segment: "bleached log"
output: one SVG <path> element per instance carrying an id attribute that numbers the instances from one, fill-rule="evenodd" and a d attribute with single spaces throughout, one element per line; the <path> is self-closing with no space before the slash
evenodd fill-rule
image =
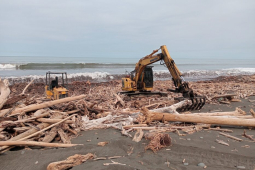
<path id="1" fill-rule="evenodd" d="M 242 141 L 242 139 L 235 137 L 225 133 L 220 132 L 219 134 L 227 137 L 238 141 Z"/>
<path id="2" fill-rule="evenodd" d="M 42 142 L 50 142 L 56 137 L 57 133 L 57 128 L 55 127 L 53 127 L 44 137 L 42 140 Z"/>
<path id="3" fill-rule="evenodd" d="M 10 93 L 9 84 L 8 80 L 6 79 L 2 81 L 0 78 L 0 111 L 7 100 L 8 97 Z"/>
<path id="4" fill-rule="evenodd" d="M 47 170 L 65 170 L 70 169 L 70 168 L 81 164 L 87 160 L 89 159 L 93 159 L 95 156 L 91 153 L 89 153 L 85 155 L 76 154 L 67 158 L 66 160 L 55 162 L 50 163 L 47 167 Z"/>
<path id="5" fill-rule="evenodd" d="M 135 127 L 147 127 L 149 125 L 145 124 L 133 124 L 135 125 L 131 125 L 123 126 L 124 129 L 127 129 Z"/>
<path id="6" fill-rule="evenodd" d="M 119 95 L 115 94 L 114 94 L 117 99 L 117 101 L 119 101 L 122 106 L 125 106 L 125 103 Z M 117 102 L 116 101 L 116 103 L 117 103 Z"/>
<path id="7" fill-rule="evenodd" d="M 133 141 L 138 142 L 140 142 L 144 134 L 145 133 L 141 130 L 143 129 L 137 129 L 137 131 L 134 136 Z"/>
<path id="8" fill-rule="evenodd" d="M 82 116 L 83 123 L 84 127 L 83 130 L 100 129 L 104 128 L 108 128 L 112 127 L 118 129 L 122 129 L 122 126 L 129 125 L 132 123 L 133 123 L 133 118 L 129 117 L 125 118 L 125 116 L 122 120 L 118 120 L 124 115 L 120 116 L 113 116 L 109 114 L 105 117 L 92 120 L 88 120 L 90 119 L 86 116 Z"/>
<path id="9" fill-rule="evenodd" d="M 180 108 L 184 106 L 192 104 L 193 103 L 189 100 L 185 100 L 180 102 L 179 102 L 168 107 L 161 108 L 152 110 L 149 111 L 153 112 L 157 112 L 164 113 L 162 112 L 166 113 L 179 114 L 176 110 L 179 108 Z"/>
<path id="10" fill-rule="evenodd" d="M 77 100 L 84 98 L 85 98 L 86 95 L 79 95 L 81 96 L 69 97 L 57 100 L 47 102 L 39 104 L 35 104 L 31 105 L 21 108 L 14 109 L 12 112 L 12 114 L 24 112 L 27 112 L 36 110 L 46 108 L 50 106 L 52 106 L 58 104 L 72 101 Z M 8 114 L 9 109 L 4 109 L 6 110 L 1 110 L 0 113 L 0 117 L 3 117 L 7 112 Z"/>
<path id="11" fill-rule="evenodd" d="M 34 116 L 26 119 L 21 119 L 14 122 L 16 122 L 21 123 L 34 121 L 36 119 L 42 118 L 47 116 L 51 113 L 49 112 L 45 112 L 45 110 L 41 109 L 37 111 L 34 113 Z M 40 121 L 42 122 L 49 123 L 45 121 L 44 121 Z"/>
<path id="12" fill-rule="evenodd" d="M 53 143 L 40 142 L 30 141 L 0 141 L 0 146 L 36 146 L 51 147 L 70 147 L 80 145 L 84 145 L 82 144 L 69 144 Z"/>
<path id="13" fill-rule="evenodd" d="M 199 123 L 212 124 L 227 125 L 242 126 L 255 127 L 255 119 L 246 119 L 232 118 L 220 116 L 201 116 L 189 114 L 173 114 L 165 113 L 151 112 L 147 109 L 146 108 L 142 108 L 141 111 L 144 115 L 146 118 L 146 122 L 149 123 L 154 120 L 160 121 L 160 120 L 164 119 L 165 121 L 169 121 L 188 122 Z"/>
<path id="14" fill-rule="evenodd" d="M 71 143 L 70 138 L 62 129 L 58 129 L 58 134 L 60 135 L 62 142 L 66 144 L 70 144 Z"/>
<path id="15" fill-rule="evenodd" d="M 194 114 L 190 113 L 193 115 L 204 116 L 228 116 L 226 115 L 231 116 L 246 115 L 246 112 L 240 109 L 241 108 L 236 108 L 236 110 L 231 112 L 220 112 L 206 113 L 192 113 Z"/>
<path id="16" fill-rule="evenodd" d="M 20 95 L 23 95 L 29 86 L 33 83 L 34 79 L 25 87 Z"/>
<path id="17" fill-rule="evenodd" d="M 230 145 L 222 140 L 220 140 L 216 139 L 216 143 L 217 142 L 220 144 L 227 146 L 228 146 Z"/>
<path id="18" fill-rule="evenodd" d="M 123 163 L 116 162 L 112 160 L 110 161 L 113 163 L 104 163 L 102 164 L 106 166 L 113 165 L 127 165 L 125 164 L 121 164 Z"/>
<path id="19" fill-rule="evenodd" d="M 35 120 L 37 121 L 45 123 L 56 123 L 64 119 L 56 119 L 44 118 L 40 118 Z M 63 123 L 71 124 L 75 123 L 75 122 L 71 120 L 67 120 Z"/>

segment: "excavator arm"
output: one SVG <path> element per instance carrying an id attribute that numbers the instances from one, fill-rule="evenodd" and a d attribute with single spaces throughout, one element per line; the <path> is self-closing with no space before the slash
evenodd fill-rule
<path id="1" fill-rule="evenodd" d="M 169 89 L 168 90 L 172 92 L 181 93 L 182 93 L 184 98 L 189 98 L 193 99 L 194 98 L 194 94 L 192 89 L 190 88 L 189 87 L 188 83 L 184 81 L 184 80 L 181 73 L 175 64 L 174 60 L 171 57 L 165 45 L 164 45 L 160 47 L 160 48 L 162 52 L 164 63 L 168 69 L 172 77 L 173 82 L 176 88 L 175 90 Z"/>

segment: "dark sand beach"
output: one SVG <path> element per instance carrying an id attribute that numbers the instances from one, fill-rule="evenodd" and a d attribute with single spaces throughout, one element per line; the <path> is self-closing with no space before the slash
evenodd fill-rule
<path id="1" fill-rule="evenodd" d="M 51 162 L 65 160 L 66 158 L 75 154 L 80 154 L 84 155 L 88 153 L 94 154 L 98 157 L 105 157 L 106 160 L 88 160 L 80 165 L 70 168 L 74 170 L 93 169 L 126 170 L 151 169 L 163 170 L 167 169 L 180 170 L 198 170 L 196 169 L 221 170 L 246 169 L 255 170 L 255 143 L 248 139 L 242 136 L 245 128 L 247 134 L 255 136 L 255 132 L 254 128 L 241 127 L 235 126 L 223 126 L 222 124 L 221 128 L 232 130 L 231 135 L 243 139 L 241 142 L 220 135 L 218 131 L 209 130 L 205 129 L 191 134 L 186 134 L 180 137 L 177 133 L 167 132 L 172 139 L 172 145 L 161 149 L 155 153 L 150 150 L 144 150 L 145 146 L 150 142 L 144 138 L 139 142 L 133 142 L 131 137 L 124 136 L 117 130 L 112 128 L 106 129 L 101 129 L 85 131 L 80 132 L 78 137 L 70 141 L 75 144 L 85 144 L 82 146 L 77 146 L 69 148 L 50 148 L 30 147 L 30 149 L 17 148 L 0 155 L 0 170 L 45 170 Z M 211 112 L 216 111 L 220 112 L 225 111 L 234 111 L 237 106 L 249 114 L 249 110 L 255 107 L 255 96 L 250 96 L 241 99 L 241 102 L 231 102 L 231 104 L 207 104 L 199 111 L 191 111 L 194 112 Z M 217 143 L 216 139 L 222 140 L 230 144 L 227 146 Z M 124 165 L 104 165 L 104 163 L 112 163 L 114 161 Z M 97 146 L 98 142 L 109 142 L 104 146 Z M 115 159 L 107 159 L 107 157 L 121 156 Z M 223 78 L 214 81 L 225 81 L 229 78 Z M 205 166 L 198 166 L 199 163 L 204 163 Z M 210 127 L 218 127 L 216 124 Z M 33 92 L 32 88 L 29 92 Z M 135 133 L 131 132 L 132 136 Z"/>

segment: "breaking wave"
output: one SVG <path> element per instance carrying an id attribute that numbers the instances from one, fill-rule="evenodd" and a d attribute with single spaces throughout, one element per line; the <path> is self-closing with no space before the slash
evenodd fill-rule
<path id="1" fill-rule="evenodd" d="M 255 74 L 255 68 L 229 68 L 231 69 L 214 70 L 190 70 L 182 74 L 187 77 L 194 77 L 207 76 L 211 77 L 226 76 L 244 75 L 246 75 Z"/>
<path id="2" fill-rule="evenodd" d="M 244 75 L 248 75 L 255 74 L 255 68 L 231 68 L 233 69 L 212 70 L 190 70 L 182 73 L 185 80 L 190 81 L 204 80 L 208 80 L 221 76 L 231 76 Z M 88 80 L 94 82 L 102 82 L 114 80 L 120 80 L 126 75 L 124 74 L 112 74 L 108 72 L 85 72 L 83 73 L 71 73 L 66 76 L 68 76 L 68 80 L 69 82 L 74 81 L 86 81 Z M 30 75 L 26 76 L 16 77 L 13 76 L 9 77 L 5 77 L 11 82 L 27 82 L 33 80 L 34 78 L 36 82 L 45 82 L 45 75 Z M 171 76 L 168 70 L 154 70 L 154 80 L 170 80 Z"/>
<path id="3" fill-rule="evenodd" d="M 15 69 L 16 68 L 16 64 L 0 64 L 0 69 L 3 69 L 1 70 L 6 69 Z"/>
<path id="4" fill-rule="evenodd" d="M 248 75 L 255 74 L 255 68 L 230 68 L 230 69 L 212 70 L 191 70 L 184 72 L 182 72 L 184 78 L 186 78 L 190 80 L 205 80 L 215 78 L 221 76 L 231 76 L 244 75 Z M 171 77 L 168 70 L 156 70 L 158 71 L 154 71 L 154 75 L 156 78 L 157 79 L 162 79 L 167 77 Z"/>
<path id="5" fill-rule="evenodd" d="M 6 64 L 0 64 L 0 69 L 5 70 L 5 69 L 22 70 L 48 70 L 63 69 L 67 70 L 68 69 L 75 69 L 92 68 L 127 68 L 134 67 L 134 64 L 127 64 L 109 63 L 104 64 L 98 63 L 32 63 L 12 64 L 8 63 Z"/>

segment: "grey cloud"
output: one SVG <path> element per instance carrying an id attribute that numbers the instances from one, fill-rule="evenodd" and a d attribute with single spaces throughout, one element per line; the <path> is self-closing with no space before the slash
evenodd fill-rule
<path id="1" fill-rule="evenodd" d="M 36 0 L 21 0 L 11 1 L 1 0 L 0 5 L 0 55 L 18 55 L 20 51 L 30 55 L 84 55 L 90 53 L 95 53 L 96 46 L 99 44 L 102 50 L 96 52 L 97 55 L 103 55 L 110 52 L 114 48 L 119 50 L 113 54 L 121 55 L 124 50 L 126 55 L 135 51 L 139 54 L 145 51 L 150 51 L 158 47 L 163 44 L 167 45 L 175 55 L 207 55 L 209 50 L 213 55 L 227 54 L 237 50 L 236 57 L 243 51 L 247 56 L 254 56 L 255 36 L 255 1 L 251 0 L 236 1 L 236 0 L 229 1 L 225 0 L 207 1 L 200 0 L 192 1 L 185 1 L 163 0 L 159 1 L 145 0 L 137 1 L 133 0 L 127 1 L 121 1 L 113 0 L 109 1 L 101 0 L 86 1 L 78 0 L 71 1 L 63 0 L 46 0 L 42 1 Z M 21 43 L 24 48 L 21 51 L 20 46 Z"/>

